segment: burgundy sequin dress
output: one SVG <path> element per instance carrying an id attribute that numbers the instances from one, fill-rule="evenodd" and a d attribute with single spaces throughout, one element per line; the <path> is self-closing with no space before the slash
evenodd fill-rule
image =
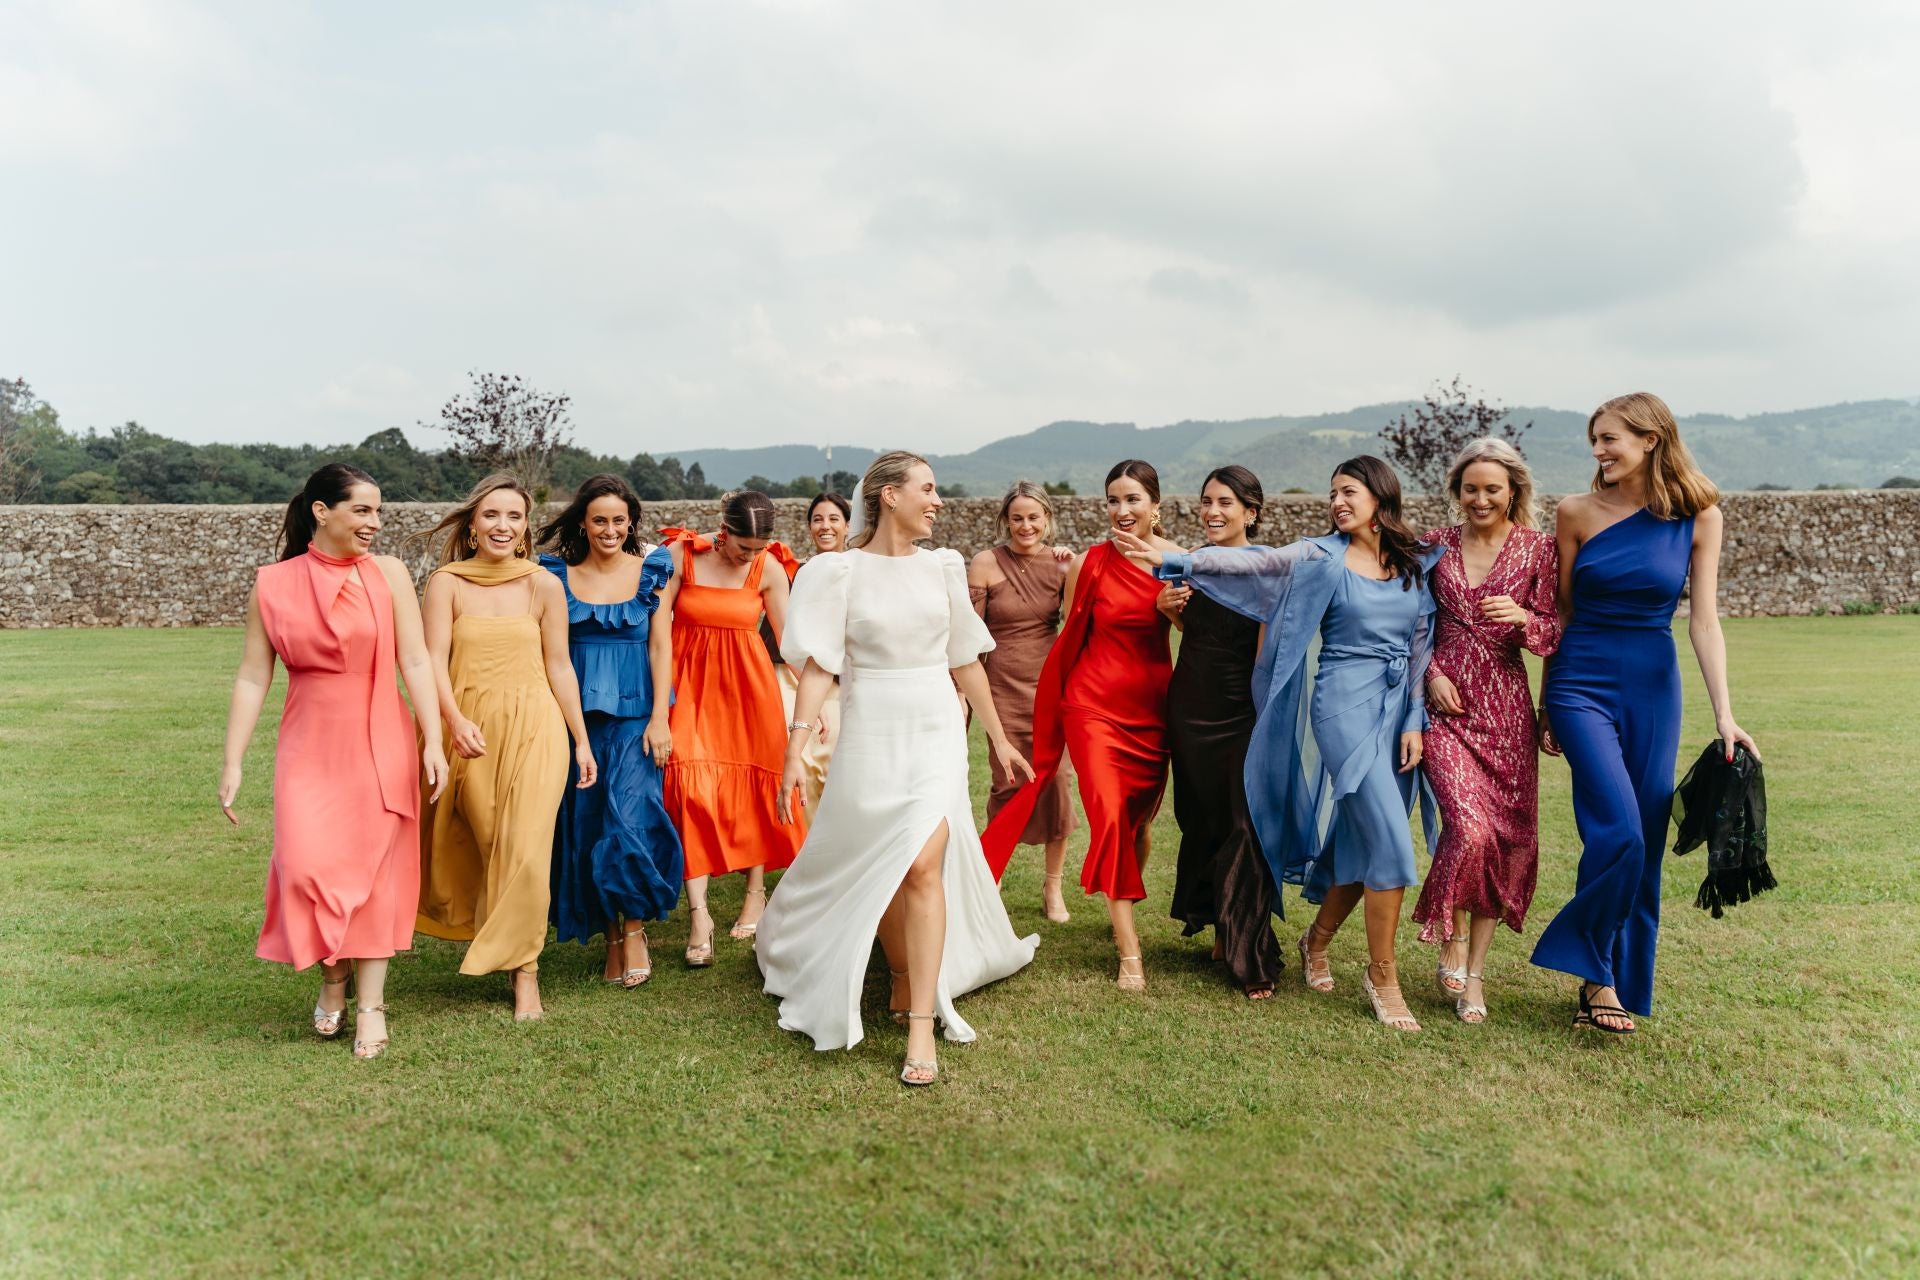
<path id="1" fill-rule="evenodd" d="M 1432 573 L 1437 612 L 1436 648 L 1426 678 L 1444 674 L 1455 684 L 1467 711 L 1462 716 L 1442 715 L 1428 698 L 1431 725 L 1424 738 L 1424 768 L 1442 808 L 1441 833 L 1429 873 L 1413 914 L 1422 942 L 1443 943 L 1452 936 L 1455 909 L 1500 919 L 1519 932 L 1536 884 L 1538 849 L 1538 767 L 1536 721 L 1521 648 L 1543 657 L 1557 649 L 1560 631 L 1555 604 L 1559 565 L 1554 538 L 1537 530 L 1514 526 L 1482 585 L 1469 586 L 1460 549 L 1460 526 L 1428 532 L 1424 541 L 1447 549 Z M 1483 598 L 1508 595 L 1531 615 L 1525 626 L 1489 621 L 1477 607 Z"/>

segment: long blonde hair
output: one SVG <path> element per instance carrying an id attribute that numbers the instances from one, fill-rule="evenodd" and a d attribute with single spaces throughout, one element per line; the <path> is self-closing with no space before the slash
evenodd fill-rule
<path id="1" fill-rule="evenodd" d="M 1511 492 L 1507 517 L 1518 526 L 1537 528 L 1538 514 L 1532 473 L 1522 454 L 1510 441 L 1494 437 L 1483 437 L 1471 441 L 1461 449 L 1450 465 L 1445 477 L 1445 489 L 1456 504 L 1460 504 L 1464 471 L 1475 462 L 1488 461 L 1500 464 L 1507 472 Z"/>
<path id="2" fill-rule="evenodd" d="M 1655 440 L 1644 465 L 1648 468 L 1646 488 L 1647 507 L 1657 518 L 1691 517 L 1718 502 L 1718 488 L 1701 472 L 1680 436 L 1677 421 L 1664 400 L 1649 392 L 1635 392 L 1608 400 L 1599 406 L 1589 418 L 1587 433 L 1591 444 L 1599 418 L 1609 414 L 1616 416 L 1637 436 Z M 1611 487 L 1598 467 L 1589 488 L 1596 492 Z"/>
<path id="3" fill-rule="evenodd" d="M 533 498 L 518 476 L 503 472 L 486 476 L 472 488 L 463 503 L 452 511 L 430 530 L 412 536 L 407 543 L 416 552 L 422 548 L 432 548 L 439 542 L 435 559 L 440 566 L 472 557 L 477 551 L 468 544 L 466 535 L 477 510 L 487 497 L 500 490 L 509 490 L 518 494 L 526 505 L 528 528 L 515 553 L 517 559 L 533 556 Z"/>
<path id="4" fill-rule="evenodd" d="M 880 455 L 867 469 L 859 491 L 863 526 L 851 537 L 849 545 L 854 548 L 862 548 L 870 542 L 880 522 L 883 490 L 887 487 L 903 487 L 914 465 L 929 465 L 923 457 L 909 451 L 897 450 Z"/>
<path id="5" fill-rule="evenodd" d="M 1043 539 L 1051 534 L 1055 511 L 1050 495 L 1042 485 L 1025 478 L 1016 481 L 1006 492 L 996 518 L 996 531 L 999 538 L 1005 541 L 1010 535 L 1010 509 L 1013 502 L 1021 498 L 1031 499 L 1041 506 L 1047 518 L 1047 532 L 1042 534 Z"/>

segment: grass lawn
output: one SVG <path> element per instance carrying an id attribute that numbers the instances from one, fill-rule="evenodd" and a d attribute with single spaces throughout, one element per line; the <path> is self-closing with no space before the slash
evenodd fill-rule
<path id="1" fill-rule="evenodd" d="M 776 1027 L 747 947 L 722 937 L 714 969 L 684 969 L 685 910 L 656 930 L 656 977 L 631 993 L 600 984 L 600 952 L 555 944 L 541 960 L 548 1019 L 515 1027 L 503 979 L 460 978 L 454 945 L 422 939 L 389 979 L 393 1051 L 368 1065 L 306 1029 L 318 979 L 253 959 L 269 845 L 272 712 L 256 737 L 237 832 L 221 822 L 213 798 L 237 631 L 0 631 L 0 1275 L 681 1275 L 978 1274 L 1539 1276 L 1910 1275 L 1920 1271 L 1920 866 L 1911 839 L 1920 732 L 1920 618 L 1735 620 L 1727 625 L 1739 717 L 1768 755 L 1776 891 L 1715 921 L 1691 907 L 1705 854 L 1670 860 L 1656 1013 L 1627 1041 L 1569 1031 L 1572 982 L 1524 963 L 1533 938 L 1570 891 L 1577 852 L 1563 763 L 1544 765 L 1542 882 L 1526 939 L 1502 932 L 1488 969 L 1489 1023 L 1462 1027 L 1431 987 L 1431 954 L 1403 931 L 1402 964 L 1423 1035 L 1397 1035 L 1372 1023 L 1358 986 L 1364 946 L 1356 918 L 1334 947 L 1336 995 L 1310 995 L 1290 966 L 1274 1001 L 1249 1005 L 1166 916 L 1176 832 L 1165 806 L 1142 914 L 1149 992 L 1120 995 L 1099 901 L 1076 902 L 1070 925 L 1041 918 L 1039 850 L 1023 849 L 1004 886 L 1016 927 L 1045 938 L 1032 968 L 964 1002 L 981 1042 L 943 1049 L 940 1085 L 912 1093 L 897 1085 L 902 1033 L 886 1020 L 878 963 L 868 986 L 869 1039 L 852 1052 L 822 1054 Z M 1689 760 L 1711 726 L 1685 644 Z M 1306 915 L 1290 891 L 1282 937 L 1287 956 Z M 740 898 L 738 877 L 714 889 L 723 927 Z"/>

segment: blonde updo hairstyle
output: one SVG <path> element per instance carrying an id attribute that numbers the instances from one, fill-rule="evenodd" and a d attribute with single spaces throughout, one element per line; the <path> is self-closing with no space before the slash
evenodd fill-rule
<path id="1" fill-rule="evenodd" d="M 1041 507 L 1047 517 L 1047 529 L 1042 535 L 1042 540 L 1051 536 L 1055 514 L 1050 495 L 1043 486 L 1028 479 L 1020 479 L 1015 482 L 1006 493 L 996 518 L 996 531 L 1000 540 L 1005 541 L 1010 538 L 1010 511 L 1012 503 L 1021 498 L 1032 499 Z"/>
<path id="2" fill-rule="evenodd" d="M 1446 474 L 1445 487 L 1456 506 L 1462 505 L 1462 486 L 1465 469 L 1477 462 L 1494 462 L 1502 466 L 1508 474 L 1510 494 L 1507 516 L 1514 524 L 1531 529 L 1538 527 L 1538 511 L 1532 473 L 1521 452 L 1509 441 L 1493 437 L 1482 437 L 1469 442 L 1455 457 Z"/>
<path id="3" fill-rule="evenodd" d="M 869 466 L 862 481 L 858 496 L 861 510 L 861 527 L 851 536 L 849 544 L 851 548 L 863 548 L 870 542 L 880 523 L 883 504 L 883 492 L 888 487 L 904 487 L 911 469 L 917 465 L 929 465 L 923 457 L 910 451 L 896 450 L 881 455 Z"/>
<path id="4" fill-rule="evenodd" d="M 1718 489 L 1698 467 L 1679 434 L 1678 422 L 1665 402 L 1653 393 L 1637 392 L 1610 399 L 1598 407 L 1590 417 L 1587 434 L 1591 444 L 1601 416 L 1616 415 L 1633 434 L 1654 442 L 1645 463 L 1647 508 L 1660 519 L 1691 517 L 1718 502 Z M 1589 488 L 1596 492 L 1611 487 L 1598 467 Z"/>

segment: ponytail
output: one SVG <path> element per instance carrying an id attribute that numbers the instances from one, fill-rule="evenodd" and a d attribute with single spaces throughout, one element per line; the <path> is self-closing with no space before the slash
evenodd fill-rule
<path id="1" fill-rule="evenodd" d="M 281 530 L 279 559 L 285 561 L 307 552 L 316 528 L 316 520 L 312 509 L 315 501 L 330 508 L 346 500 L 357 484 L 378 485 L 368 473 L 350 464 L 336 462 L 327 464 L 310 475 L 301 490 L 289 501 Z"/>

